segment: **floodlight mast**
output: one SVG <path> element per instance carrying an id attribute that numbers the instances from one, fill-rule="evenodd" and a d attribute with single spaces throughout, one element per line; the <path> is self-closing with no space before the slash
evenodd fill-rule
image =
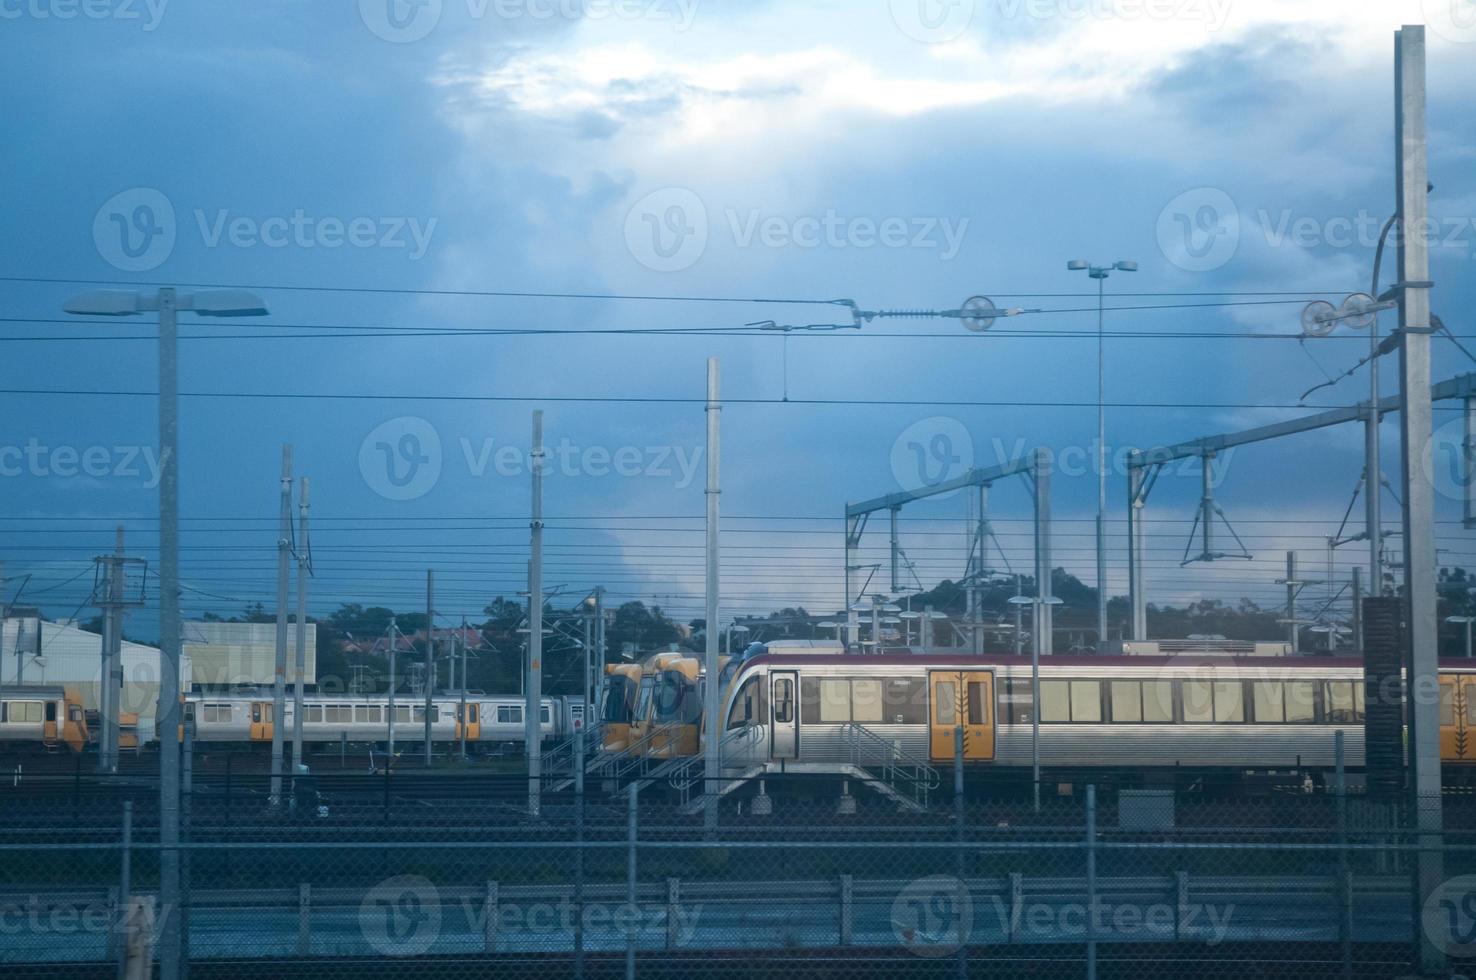
<path id="1" fill-rule="evenodd" d="M 177 311 L 186 309 L 202 316 L 235 317 L 267 315 L 266 303 L 250 291 L 233 289 L 180 294 L 170 286 L 151 293 L 111 290 L 87 292 L 72 298 L 62 306 L 66 313 L 95 316 L 126 316 L 153 311 L 159 314 L 160 556 L 160 687 L 156 713 L 161 739 L 160 768 L 160 901 L 166 910 L 179 908 L 180 878 L 179 832 L 180 828 L 180 651 L 181 623 L 179 593 Z M 182 957 L 180 916 L 169 913 L 161 925 L 159 941 L 160 980 L 178 980 Z M 170 749 L 162 750 L 166 739 Z"/>
<path id="2" fill-rule="evenodd" d="M 1113 271 L 1136 272 L 1139 264 L 1133 260 L 1119 260 L 1109 266 L 1096 266 L 1084 259 L 1074 259 L 1067 262 L 1067 271 L 1086 271 L 1098 284 L 1097 349 L 1097 445 L 1095 454 L 1098 479 L 1098 507 L 1096 519 L 1096 578 L 1098 606 L 1098 652 L 1105 652 L 1107 645 L 1107 612 L 1108 596 L 1105 529 L 1107 506 L 1107 460 L 1105 414 L 1104 283 Z"/>

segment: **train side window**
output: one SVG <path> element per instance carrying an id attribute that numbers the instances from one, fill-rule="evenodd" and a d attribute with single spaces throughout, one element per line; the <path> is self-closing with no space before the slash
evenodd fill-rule
<path id="1" fill-rule="evenodd" d="M 1362 685 L 1349 681 L 1325 681 L 1324 696 L 1325 716 L 1327 723 L 1336 724 L 1362 723 L 1363 719 L 1362 705 L 1356 695 L 1361 692 Z M 1441 704 L 1440 715 L 1440 725 L 1454 724 L 1452 705 L 1450 719 L 1447 721 L 1446 693 L 1452 690 L 1448 685 L 1440 685 Z"/>
<path id="2" fill-rule="evenodd" d="M 370 721 L 369 714 L 370 709 L 368 705 L 355 705 L 353 708 L 355 723 L 367 723 Z"/>
<path id="3" fill-rule="evenodd" d="M 1245 711 L 1243 685 L 1240 681 L 1214 681 L 1214 718 L 1217 723 L 1240 723 L 1245 721 Z"/>
<path id="4" fill-rule="evenodd" d="M 57 719 L 57 711 L 55 702 L 45 702 L 45 721 L 54 723 Z"/>
<path id="5" fill-rule="evenodd" d="M 1167 680 L 1143 681 L 1143 721 L 1149 723 L 1174 723 L 1174 682 Z"/>
<path id="6" fill-rule="evenodd" d="M 845 723 L 851 721 L 851 684 L 847 679 L 822 678 L 819 683 L 819 721 L 826 723 Z"/>
<path id="7" fill-rule="evenodd" d="M 890 723 L 899 724 L 924 724 L 927 718 L 926 703 L 926 682 L 922 677 L 916 678 L 893 678 L 885 680 L 884 697 L 885 720 Z"/>
<path id="8" fill-rule="evenodd" d="M 1213 682 L 1199 679 L 1187 679 L 1181 682 L 1181 689 L 1183 712 L 1183 720 L 1187 723 L 1211 723 L 1214 719 Z"/>
<path id="9" fill-rule="evenodd" d="M 1138 681 L 1124 681 L 1110 680 L 1111 721 L 1115 723 L 1137 723 L 1143 721 L 1143 707 L 1141 702 L 1142 686 Z"/>
<path id="10" fill-rule="evenodd" d="M 851 716 L 853 721 L 861 723 L 881 723 L 887 720 L 883 702 L 883 682 L 875 679 L 862 679 L 858 678 L 851 681 Z"/>
<path id="11" fill-rule="evenodd" d="M 6 723 L 9 719 L 9 702 L 0 702 L 0 723 Z"/>
<path id="12" fill-rule="evenodd" d="M 1001 687 L 1000 705 L 998 711 L 1000 718 L 1011 724 L 1031 724 L 1034 701 L 1030 679 L 1006 679 Z"/>
<path id="13" fill-rule="evenodd" d="M 1261 724 L 1285 722 L 1285 685 L 1279 681 L 1257 681 L 1252 683 L 1252 699 L 1255 722 Z"/>
<path id="14" fill-rule="evenodd" d="M 540 723 L 547 726 L 551 721 L 550 706 L 546 704 L 542 704 L 540 710 Z"/>
<path id="15" fill-rule="evenodd" d="M 820 701 L 819 682 L 818 678 L 807 676 L 800 679 L 800 698 L 801 720 L 803 724 L 811 724 L 818 723 L 820 719 Z"/>
<path id="16" fill-rule="evenodd" d="M 937 681 L 934 686 L 935 697 L 934 718 L 935 725 L 952 727 L 956 725 L 956 686 L 954 681 Z"/>
<path id="17" fill-rule="evenodd" d="M 1468 679 L 1460 681 L 1464 686 L 1466 723 L 1470 725 L 1476 725 L 1476 683 Z M 1358 704 L 1358 709 L 1361 714 L 1362 705 Z M 1361 686 L 1358 691 L 1361 693 Z"/>
<path id="18" fill-rule="evenodd" d="M 1062 723 L 1071 721 L 1070 682 L 1057 680 L 1041 680 L 1040 685 L 1040 722 L 1045 723 Z"/>
<path id="19" fill-rule="evenodd" d="M 1080 723 L 1097 723 L 1102 721 L 1101 694 L 1100 682 L 1095 680 L 1074 680 L 1069 682 L 1071 687 L 1071 720 Z"/>
<path id="20" fill-rule="evenodd" d="M 1289 723 L 1313 723 L 1316 717 L 1315 684 L 1310 681 L 1288 681 L 1285 685 L 1285 720 Z"/>
<path id="21" fill-rule="evenodd" d="M 787 724 L 794 721 L 794 682 L 789 678 L 776 678 L 773 687 L 773 719 L 776 724 Z"/>
<path id="22" fill-rule="evenodd" d="M 523 720 L 523 708 L 519 705 L 502 704 L 497 706 L 497 712 L 496 719 L 498 724 L 521 724 Z"/>
<path id="23" fill-rule="evenodd" d="M 967 725 L 986 725 L 990 723 L 988 705 L 985 695 L 986 686 L 984 682 L 978 681 L 968 681 L 967 686 Z"/>
<path id="24" fill-rule="evenodd" d="M 323 723 L 323 705 L 305 705 L 305 723 Z"/>

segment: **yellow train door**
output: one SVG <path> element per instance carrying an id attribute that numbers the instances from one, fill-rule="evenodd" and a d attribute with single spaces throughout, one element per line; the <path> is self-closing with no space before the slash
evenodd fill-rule
<path id="1" fill-rule="evenodd" d="M 45 701 L 44 706 L 43 737 L 43 742 L 48 745 L 54 745 L 58 739 L 58 722 L 57 701 Z"/>
<path id="2" fill-rule="evenodd" d="M 251 706 L 250 737 L 252 741 L 270 741 L 273 736 L 273 704 L 269 702 L 253 702 Z"/>
<path id="3" fill-rule="evenodd" d="M 1476 731 L 1472 731 L 1472 721 L 1476 716 L 1476 675 L 1455 674 L 1439 677 L 1440 704 L 1439 708 L 1440 744 L 1442 761 L 1476 763 Z"/>
<path id="4" fill-rule="evenodd" d="M 929 733 L 930 758 L 935 761 L 951 761 L 954 757 L 954 730 L 961 724 L 964 730 L 964 760 L 969 761 L 992 761 L 995 756 L 993 673 L 988 671 L 934 671 L 929 674 L 930 698 Z"/>
<path id="5" fill-rule="evenodd" d="M 469 702 L 465 706 L 465 719 L 461 715 L 461 706 L 457 705 L 457 727 L 455 737 L 458 741 L 462 738 L 462 726 L 465 725 L 465 739 L 470 742 L 479 740 L 480 732 L 479 710 L 477 704 Z"/>

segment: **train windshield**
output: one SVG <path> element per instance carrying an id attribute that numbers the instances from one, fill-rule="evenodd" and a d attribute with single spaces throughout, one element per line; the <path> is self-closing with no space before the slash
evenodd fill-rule
<path id="1" fill-rule="evenodd" d="M 631 720 L 631 711 L 635 698 L 634 686 L 629 678 L 616 675 L 608 678 L 607 682 L 602 720 L 610 724 L 628 724 Z"/>
<path id="2" fill-rule="evenodd" d="M 639 694 L 636 706 L 635 717 L 638 721 L 643 721 L 649 718 L 653 697 L 655 679 L 650 676 L 644 676 L 640 683 Z"/>
<path id="3" fill-rule="evenodd" d="M 691 715 L 695 706 L 700 712 L 700 704 L 697 698 L 691 696 L 694 687 L 680 671 L 670 670 L 662 673 L 655 695 L 656 720 L 663 723 L 678 722 L 690 723 L 697 719 Z"/>

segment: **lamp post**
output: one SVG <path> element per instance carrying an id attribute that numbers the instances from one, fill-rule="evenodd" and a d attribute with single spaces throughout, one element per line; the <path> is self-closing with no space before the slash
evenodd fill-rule
<path id="1" fill-rule="evenodd" d="M 1097 418 L 1098 428 L 1096 457 L 1098 480 L 1098 507 L 1096 521 L 1096 572 L 1098 599 L 1098 651 L 1105 650 L 1107 641 L 1107 588 L 1105 530 L 1107 494 L 1105 411 L 1104 282 L 1113 271 L 1136 272 L 1139 266 L 1136 261 L 1120 260 L 1109 266 L 1095 266 L 1085 260 L 1070 260 L 1066 267 L 1071 271 L 1086 271 L 1098 284 L 1097 355 Z"/>
<path id="2" fill-rule="evenodd" d="M 1039 725 L 1040 711 L 1040 643 L 1038 633 L 1032 644 L 1031 679 L 1032 772 L 1034 811 L 1039 812 L 1041 803 L 1040 792 L 1041 777 L 1040 772 Z M 1018 608 L 1028 604 L 1036 609 L 1037 615 L 1041 606 L 1062 604 L 1063 600 L 1053 596 L 1047 597 L 1016 595 L 1007 601 Z"/>
<path id="3" fill-rule="evenodd" d="M 161 736 L 160 769 L 160 898 L 163 909 L 170 910 L 161 927 L 159 954 L 161 980 L 177 980 L 180 974 L 181 936 L 178 910 L 180 882 L 180 755 L 178 737 L 180 714 L 180 648 L 181 626 L 179 599 L 177 313 L 183 309 L 201 316 L 237 317 L 266 315 L 268 311 L 263 300 L 245 290 L 214 290 L 180 294 L 168 286 L 152 294 L 129 291 L 98 291 L 81 294 L 64 303 L 65 313 L 95 316 L 127 316 L 156 311 L 159 317 L 160 567 L 160 688 L 156 712 Z"/>

